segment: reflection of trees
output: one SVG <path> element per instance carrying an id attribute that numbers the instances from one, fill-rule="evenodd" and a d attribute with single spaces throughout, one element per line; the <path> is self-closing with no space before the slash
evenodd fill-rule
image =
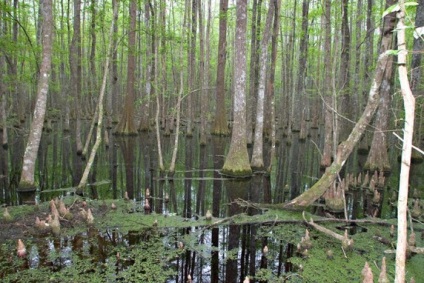
<path id="1" fill-rule="evenodd" d="M 128 193 L 128 198 L 133 199 L 135 195 L 134 188 L 134 156 L 136 140 L 136 137 L 130 136 L 126 137 L 117 137 L 117 141 L 122 151 L 122 154 L 124 161 L 126 180 L 125 185 L 125 189 Z"/>
<path id="2" fill-rule="evenodd" d="M 229 205 L 228 206 L 228 216 L 232 216 L 238 214 L 242 212 L 241 207 L 234 201 L 239 198 L 247 199 L 248 188 L 251 181 L 250 177 L 243 179 L 232 179 L 224 181 L 224 184 L 227 195 Z M 228 237 L 227 250 L 228 252 L 239 249 L 240 231 L 240 225 L 229 225 L 228 232 Z M 225 282 L 238 282 L 238 256 L 234 259 L 231 258 L 227 260 L 226 265 L 226 269 Z"/>

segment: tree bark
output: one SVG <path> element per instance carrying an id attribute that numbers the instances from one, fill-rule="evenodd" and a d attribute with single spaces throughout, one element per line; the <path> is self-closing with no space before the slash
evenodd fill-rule
<path id="1" fill-rule="evenodd" d="M 70 59 L 71 81 L 71 92 L 74 99 L 74 112 L 76 121 L 75 122 L 75 137 L 77 150 L 77 154 L 81 154 L 83 150 L 83 146 L 81 136 L 81 124 L 80 97 L 82 89 L 81 84 L 82 84 L 81 79 L 82 79 L 81 72 L 81 37 L 80 33 L 81 25 L 81 0 L 74 0 L 74 12 L 73 33 L 71 45 L 70 50 Z"/>
<path id="2" fill-rule="evenodd" d="M 374 170 L 389 172 L 391 169 L 388 155 L 386 137 L 386 133 L 388 129 L 390 105 L 392 92 L 393 76 L 393 57 L 390 57 L 388 61 L 386 71 L 384 75 L 381 87 L 381 101 L 376 114 L 376 117 L 373 124 L 375 128 L 373 137 L 368 157 L 363 170 L 376 171 Z M 396 24 L 396 14 L 388 14 L 383 21 L 383 31 L 387 34 L 381 39 L 380 53 L 384 52 L 393 48 L 393 38 L 392 33 Z M 392 0 L 386 0 L 386 8 L 387 8 L 396 2 Z"/>
<path id="3" fill-rule="evenodd" d="M 250 167 L 246 141 L 246 58 L 246 36 L 247 14 L 247 0 L 237 0 L 236 11 L 235 51 L 234 66 L 234 99 L 233 112 L 234 120 L 230 148 L 226 157 L 224 165 L 221 173 L 232 176 L 242 176 L 251 175 L 252 172 Z"/>
<path id="4" fill-rule="evenodd" d="M 28 141 L 24 155 L 22 172 L 18 188 L 18 190 L 31 190 L 35 189 L 34 173 L 35 171 L 35 162 L 37 158 L 38 151 L 42 134 L 46 109 L 47 97 L 49 89 L 49 81 L 51 70 L 52 47 L 53 37 L 52 0 L 44 0 L 42 5 L 43 19 L 42 27 L 43 31 L 42 42 L 43 46 L 42 57 L 42 62 L 40 68 L 37 92 L 37 98 L 33 116 L 33 120 L 30 127 Z"/>
<path id="5" fill-rule="evenodd" d="M 323 89 L 324 117 L 324 145 L 323 152 L 321 158 L 320 164 L 321 168 L 326 168 L 331 165 L 331 161 L 333 154 L 333 119 L 334 111 L 333 113 L 334 106 L 332 102 L 331 91 L 331 73 L 332 69 L 331 46 L 331 0 L 325 0 L 324 7 L 324 14 L 322 17 L 323 25 L 325 30 L 324 39 L 324 44 L 323 49 L 325 55 L 324 70 L 324 85 Z"/>
<path id="6" fill-rule="evenodd" d="M 216 96 L 215 115 L 213 128 L 212 133 L 216 135 L 221 135 L 225 136 L 229 134 L 229 132 L 226 115 L 225 96 L 225 77 L 226 55 L 227 35 L 226 37 L 227 29 L 227 20 L 228 0 L 220 0 L 219 25 L 218 59 L 217 71 L 216 88 Z"/>
<path id="7" fill-rule="evenodd" d="M 406 65 L 407 61 L 406 59 L 408 51 L 406 47 L 405 32 L 405 4 L 404 0 L 399 1 L 400 10 L 398 13 L 397 35 L 398 51 L 398 71 L 401 90 L 404 103 L 405 114 L 404 131 L 401 164 L 400 178 L 399 183 L 398 206 L 398 222 L 397 233 L 395 283 L 401 283 L 405 282 L 406 251 L 408 243 L 407 234 L 407 222 L 409 177 L 410 168 L 414 125 L 415 107 L 415 99 L 410 88 L 408 77 L 408 71 Z"/>
<path id="8" fill-rule="evenodd" d="M 130 24 L 128 34 L 128 51 L 127 74 L 127 93 L 125 97 L 125 100 L 121 118 L 115 129 L 115 134 L 126 135 L 137 135 L 137 129 L 134 122 L 134 113 L 135 91 L 135 76 L 136 48 L 136 26 L 137 0 L 131 0 L 129 10 Z"/>
<path id="9" fill-rule="evenodd" d="M 257 105 L 256 112 L 255 126 L 254 143 L 251 163 L 251 167 L 255 170 L 263 170 L 264 166 L 263 155 L 263 140 L 264 118 L 265 93 L 266 85 L 266 73 L 268 58 L 268 45 L 272 30 L 271 27 L 273 21 L 274 13 L 274 5 L 273 0 L 270 0 L 266 22 L 264 31 L 262 36 L 261 45 L 261 50 L 259 62 L 259 80 L 257 100 L 256 107 Z"/>

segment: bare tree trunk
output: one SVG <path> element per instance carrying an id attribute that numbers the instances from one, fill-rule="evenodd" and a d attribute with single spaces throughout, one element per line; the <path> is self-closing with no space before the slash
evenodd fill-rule
<path id="1" fill-rule="evenodd" d="M 407 232 L 407 214 L 408 208 L 407 204 L 408 200 L 409 176 L 411 161 L 411 157 L 413 136 L 415 109 L 415 99 L 410 88 L 408 77 L 408 71 L 406 65 L 407 61 L 406 59 L 408 51 L 406 47 L 405 32 L 405 4 L 404 0 L 399 1 L 400 10 L 398 13 L 397 35 L 398 51 L 398 69 L 400 85 L 404 103 L 405 117 L 403 143 L 401 163 L 401 168 L 399 184 L 398 205 L 398 222 L 397 233 L 395 283 L 405 283 L 405 277 L 406 251 L 408 245 Z"/>
<path id="2" fill-rule="evenodd" d="M 188 56 L 189 60 L 188 79 L 189 93 L 193 92 L 197 86 L 196 65 L 197 67 L 196 58 L 196 51 L 197 29 L 197 12 L 198 0 L 192 0 L 186 2 L 187 4 L 191 3 L 191 21 L 190 44 L 189 52 Z M 187 115 L 186 136 L 191 137 L 193 134 L 193 122 L 195 111 L 195 105 L 192 94 L 187 97 Z"/>
<path id="3" fill-rule="evenodd" d="M 391 169 L 387 149 L 386 134 L 388 127 L 392 92 L 393 76 L 394 75 L 393 68 L 393 57 L 390 57 L 387 66 L 383 79 L 380 93 L 381 97 L 381 101 L 376 114 L 376 117 L 373 124 L 375 129 L 368 157 L 364 166 L 364 170 L 375 171 L 375 170 L 389 172 Z M 396 14 L 388 14 L 383 20 L 383 29 L 384 33 L 390 33 L 381 39 L 380 53 L 384 52 L 393 48 L 393 37 L 391 34 L 395 27 L 396 23 Z M 394 4 L 395 0 L 386 0 L 386 8 L 387 8 Z"/>
<path id="4" fill-rule="evenodd" d="M 142 100 L 141 113 L 141 118 L 139 126 L 139 131 L 148 131 L 150 126 L 149 123 L 149 102 L 151 98 L 152 84 L 152 66 L 153 62 L 152 53 L 154 51 L 150 46 L 146 46 L 146 62 L 145 75 L 144 96 Z M 151 13 L 152 13 L 149 1 L 145 1 L 145 6 L 144 10 L 145 16 L 144 15 L 145 27 L 148 32 L 146 32 L 146 43 L 153 39 L 153 26 L 151 17 Z"/>
<path id="5" fill-rule="evenodd" d="M 213 128 L 212 133 L 216 135 L 228 135 L 229 133 L 227 122 L 226 114 L 225 99 L 225 77 L 226 55 L 227 35 L 226 37 L 227 29 L 227 20 L 228 0 L 220 0 L 219 25 L 218 59 L 217 71 L 216 88 L 216 96 L 215 115 Z"/>
<path id="6" fill-rule="evenodd" d="M 113 20 L 110 28 L 109 39 L 108 54 L 106 58 L 102 83 L 98 101 L 96 113 L 98 111 L 97 127 L 96 140 L 91 152 L 83 174 L 79 184 L 76 190 L 76 194 L 82 194 L 84 189 L 87 184 L 88 176 L 92 167 L 98 148 L 102 140 L 102 128 L 104 108 L 103 103 L 104 98 L 106 90 L 107 83 L 107 79 L 109 74 L 109 68 L 111 57 L 112 57 L 114 40 L 112 38 L 114 30 L 114 26 L 116 23 L 118 15 L 119 0 L 114 7 L 113 14 Z"/>
<path id="7" fill-rule="evenodd" d="M 259 73 L 257 67 L 259 63 L 259 39 L 260 35 L 261 13 L 262 0 L 254 0 L 252 8 L 251 41 L 250 62 L 249 71 L 250 69 L 249 80 L 249 90 L 247 100 L 247 114 L 246 118 L 247 130 L 247 142 L 249 145 L 253 143 L 253 130 L 254 128 L 253 121 L 256 117 L 255 112 L 256 98 L 258 86 L 258 77 Z"/>
<path id="8" fill-rule="evenodd" d="M 247 0 L 237 0 L 236 11 L 236 22 L 235 45 L 236 53 L 235 51 L 234 66 L 234 86 L 234 97 L 233 112 L 234 120 L 230 148 L 223 167 L 222 173 L 233 176 L 242 176 L 251 175 L 251 167 L 250 167 L 246 141 L 246 58 L 246 36 L 247 14 Z"/>
<path id="9" fill-rule="evenodd" d="M 342 14 L 341 35 L 341 39 L 340 68 L 338 80 L 338 90 L 340 91 L 339 102 L 339 113 L 341 113 L 343 117 L 337 117 L 338 121 L 338 136 L 339 140 L 345 140 L 350 132 L 351 127 L 351 123 L 346 119 L 352 119 L 352 114 L 353 108 L 351 104 L 351 96 L 349 92 L 350 76 L 350 34 L 348 18 L 348 0 L 342 0 L 342 5 L 341 10 Z"/>
<path id="10" fill-rule="evenodd" d="M 271 29 L 272 24 L 274 15 L 274 8 L 273 0 L 270 0 L 266 22 L 264 31 L 262 36 L 261 47 L 261 52 L 259 62 L 259 85 L 258 89 L 256 115 L 255 126 L 254 143 L 251 163 L 251 167 L 255 170 L 263 170 L 264 166 L 263 155 L 263 140 L 264 118 L 265 91 L 266 85 L 266 72 L 268 60 L 268 45 L 272 30 Z"/>
<path id="11" fill-rule="evenodd" d="M 276 145 L 277 141 L 276 124 L 277 122 L 275 118 L 275 91 L 274 87 L 275 77 L 275 71 L 277 58 L 278 38 L 279 31 L 280 25 L 280 14 L 281 0 L 273 0 L 274 10 L 274 18 L 273 29 L 271 55 L 271 65 L 269 79 L 268 89 L 269 93 L 270 105 L 270 111 L 271 141 L 270 157 L 269 162 L 267 169 L 268 172 L 271 172 L 273 162 L 275 157 Z"/>
<path id="12" fill-rule="evenodd" d="M 52 47 L 53 37 L 52 0 L 44 0 L 42 8 L 43 18 L 42 28 L 43 32 L 42 40 L 43 46 L 42 57 L 42 61 L 39 74 L 37 94 L 37 98 L 32 122 L 30 128 L 27 146 L 24 155 L 22 172 L 18 188 L 19 191 L 35 191 L 35 183 L 34 178 L 35 166 L 43 128 L 46 109 L 47 97 L 49 89 L 49 81 L 51 70 Z"/>
<path id="13" fill-rule="evenodd" d="M 7 148 L 8 144 L 7 120 L 7 116 L 6 101 L 7 100 L 5 87 L 3 78 L 5 62 L 2 54 L 0 57 L 0 116 L 1 114 L 0 121 L 0 130 L 2 133 L 2 144 L 3 148 Z M 0 33 L 2 32 L 0 29 Z"/>
<path id="14" fill-rule="evenodd" d="M 203 61 L 203 69 L 201 73 L 202 88 L 201 95 L 201 115 L 200 138 L 200 144 L 204 146 L 207 142 L 207 135 L 208 109 L 210 97 L 209 96 L 209 87 L 210 47 L 210 39 L 211 17 L 211 0 L 209 0 L 207 4 L 206 3 L 208 12 L 205 34 L 203 36 L 203 23 L 202 10 L 204 5 L 199 5 L 199 34 L 201 42 L 201 51 L 204 45 L 204 54 L 200 56 Z"/>
<path id="15" fill-rule="evenodd" d="M 115 134 L 130 135 L 137 135 L 137 128 L 134 122 L 134 113 L 135 91 L 135 76 L 136 48 L 136 26 L 137 0 L 131 0 L 129 10 L 130 23 L 128 35 L 128 51 L 127 74 L 127 84 L 125 100 L 121 118 L 115 130 Z"/>
<path id="16" fill-rule="evenodd" d="M 320 164 L 321 168 L 326 168 L 330 166 L 333 153 L 333 112 L 334 106 L 332 102 L 331 91 L 331 73 L 332 69 L 331 46 L 331 0 L 325 0 L 324 7 L 324 14 L 322 17 L 323 25 L 325 30 L 324 41 L 324 46 L 323 50 L 325 55 L 324 70 L 324 85 L 323 89 L 324 115 L 324 146 Z"/>

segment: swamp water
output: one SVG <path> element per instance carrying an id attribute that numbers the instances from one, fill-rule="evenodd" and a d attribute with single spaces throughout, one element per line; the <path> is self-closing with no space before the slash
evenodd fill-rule
<path id="1" fill-rule="evenodd" d="M 339 241 L 323 234 L 306 225 L 301 213 L 254 205 L 258 203 L 279 203 L 313 184 L 319 176 L 319 155 L 314 144 L 322 143 L 317 132 L 309 140 L 298 144 L 296 152 L 284 143 L 277 146 L 277 159 L 270 174 L 258 174 L 243 180 L 232 180 L 219 174 L 229 142 L 226 138 L 211 137 L 207 146 L 201 147 L 195 138 L 181 140 L 175 174 L 171 177 L 158 173 L 156 142 L 154 135 L 142 134 L 137 137 L 122 138 L 110 135 L 109 148 L 103 147 L 98 153 L 84 198 L 73 196 L 74 187 L 82 173 L 84 161 L 74 153 L 71 137 L 48 133 L 43 138 L 38 160 L 37 180 L 40 187 L 37 196 L 40 203 L 36 206 L 13 206 L 8 209 L 14 220 L 0 220 L 0 277 L 3 282 L 188 282 L 191 276 L 192 282 L 242 282 L 248 275 L 253 282 L 360 282 L 362 269 L 366 261 L 370 263 L 375 278 L 378 278 L 382 257 L 386 256 L 388 275 L 391 282 L 394 277 L 394 255 L 383 252 L 392 248 L 397 239 L 390 237 L 390 224 L 395 224 L 393 209 L 385 204 L 381 213 L 387 220 L 373 219 L 346 226 L 343 221 L 329 220 L 307 213 L 307 217 L 339 234 L 343 234 L 344 228 L 350 228 L 355 245 L 352 251 L 344 251 Z M 23 149 L 23 139 L 17 136 L 7 150 L 2 149 L 1 166 L 2 172 L 0 201 L 13 205 L 19 201 L 15 192 Z M 35 230 L 34 225 L 35 217 L 45 218 L 49 212 L 48 200 L 60 196 L 74 215 L 71 220 L 61 219 L 61 234 L 54 237 L 50 232 Z M 422 271 L 423 255 L 415 255 L 408 260 L 407 278 L 414 277 L 417 282 L 424 282 Z M 165 162 L 170 161 L 173 137 L 162 137 Z M 308 228 L 312 245 L 307 252 L 299 252 L 297 246 L 305 235 Z M 28 254 L 22 258 L 16 255 L 16 239 L 23 239 Z M 94 224 L 87 224 L 79 212 L 89 207 L 94 214 Z M 418 224 L 415 228 L 417 246 L 424 246 Z M 149 191 L 150 210 L 146 210 L 146 187 Z M 355 201 L 350 193 L 347 198 L 349 205 Z M 206 215 L 208 210 L 215 216 L 210 219 Z M 381 238 L 390 240 L 385 243 L 376 240 Z M 123 199 L 126 191 L 130 200 Z M 359 163 L 360 156 L 353 160 Z"/>

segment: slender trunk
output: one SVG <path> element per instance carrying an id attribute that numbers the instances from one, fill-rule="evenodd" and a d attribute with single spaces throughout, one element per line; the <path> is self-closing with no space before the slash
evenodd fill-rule
<path id="1" fill-rule="evenodd" d="M 407 60 L 407 52 L 405 34 L 405 4 L 404 0 L 399 1 L 400 10 L 398 13 L 397 35 L 398 51 L 398 71 L 401 90 L 404 103 L 405 116 L 403 142 L 401 162 L 401 167 L 399 184 L 398 205 L 398 221 L 397 234 L 396 257 L 395 283 L 404 283 L 405 281 L 406 254 L 408 242 L 407 235 L 407 222 L 409 177 L 410 168 L 414 125 L 415 107 L 415 99 L 410 88 L 408 77 L 408 71 L 406 66 Z"/>
<path id="2" fill-rule="evenodd" d="M 263 155 L 263 140 L 264 118 L 265 91 L 266 85 L 266 73 L 268 58 L 268 44 L 271 37 L 271 28 L 273 20 L 274 14 L 274 7 L 273 0 L 270 0 L 266 22 L 264 31 L 262 36 L 261 47 L 261 51 L 259 63 L 259 85 L 258 89 L 256 114 L 255 125 L 254 143 L 251 163 L 251 167 L 255 170 L 263 170 L 264 166 Z"/>
<path id="3" fill-rule="evenodd" d="M 322 18 L 325 31 L 323 51 L 325 55 L 324 70 L 323 99 L 324 105 L 324 146 L 320 164 L 321 168 L 325 168 L 330 166 L 332 157 L 333 149 L 333 112 L 334 106 L 332 102 L 331 91 L 331 86 L 330 88 L 331 80 L 332 66 L 331 53 L 331 0 L 325 0 L 324 7 L 324 14 Z"/>

